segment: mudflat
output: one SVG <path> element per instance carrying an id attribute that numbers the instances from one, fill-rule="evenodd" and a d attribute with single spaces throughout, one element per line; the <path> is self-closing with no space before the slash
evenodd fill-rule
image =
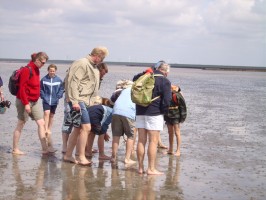
<path id="1" fill-rule="evenodd" d="M 142 175 L 137 174 L 137 165 L 128 166 L 123 163 L 125 146 L 122 140 L 119 149 L 118 161 L 115 165 L 108 161 L 98 161 L 98 152 L 92 157 L 93 164 L 86 167 L 63 162 L 61 150 L 61 127 L 63 119 L 63 99 L 59 103 L 55 117 L 52 135 L 57 152 L 53 155 L 42 156 L 40 144 L 38 137 L 36 124 L 32 121 L 27 122 L 20 138 L 20 148 L 26 155 L 17 156 L 12 154 L 12 138 L 17 119 L 16 118 L 15 97 L 9 95 L 7 88 L 8 78 L 13 70 L 27 63 L 14 63 L 0 62 L 0 74 L 5 83 L 4 90 L 6 98 L 12 102 L 11 108 L 7 110 L 5 114 L 0 115 L 0 199 L 138 199 L 182 199 L 186 200 L 199 199 L 233 199 L 262 200 L 266 199 L 266 72 L 204 70 L 196 69 L 186 69 L 172 68 L 168 77 L 172 83 L 180 85 L 188 107 L 188 117 L 181 127 L 182 144 L 180 157 L 165 154 L 163 149 L 158 149 L 157 158 L 157 168 L 165 174 L 160 176 Z M 116 82 L 120 79 L 131 79 L 137 73 L 143 71 L 144 67 L 114 66 L 110 65 L 108 74 L 104 78 L 100 91 L 101 96 L 109 98 L 115 88 Z M 58 75 L 64 79 L 66 69 L 70 66 L 58 64 Z M 168 146 L 168 135 L 166 125 L 161 134 L 163 143 Z M 111 141 L 105 144 L 105 153 L 111 156 Z M 47 64 L 40 70 L 43 77 L 46 73 Z M 97 149 L 97 136 L 93 145 Z M 147 155 L 144 162 L 147 167 Z M 108 133 L 112 135 L 109 128 Z M 132 158 L 136 160 L 136 156 Z"/>

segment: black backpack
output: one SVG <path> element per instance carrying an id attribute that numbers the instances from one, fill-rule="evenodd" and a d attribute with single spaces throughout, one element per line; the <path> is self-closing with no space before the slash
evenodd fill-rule
<path id="1" fill-rule="evenodd" d="M 24 68 L 26 67 L 27 68 L 30 70 L 30 76 L 29 78 L 33 77 L 32 76 L 32 70 L 30 66 L 25 66 L 25 67 L 21 67 L 18 69 L 14 71 L 13 72 L 9 79 L 8 88 L 11 94 L 15 96 L 16 96 L 18 91 L 18 87 L 20 75 L 23 69 Z"/>

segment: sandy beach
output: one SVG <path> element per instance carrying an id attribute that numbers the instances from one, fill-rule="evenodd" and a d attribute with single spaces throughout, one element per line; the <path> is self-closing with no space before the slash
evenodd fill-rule
<path id="1" fill-rule="evenodd" d="M 97 152 L 93 158 L 93 164 L 89 167 L 84 167 L 68 163 L 62 162 L 61 145 L 61 128 L 63 117 L 63 100 L 61 100 L 56 113 L 52 135 L 57 152 L 52 156 L 42 156 L 37 131 L 37 127 L 33 121 L 28 121 L 24 129 L 19 143 L 22 151 L 27 155 L 19 156 L 12 155 L 12 136 L 17 121 L 16 116 L 15 97 L 10 95 L 7 88 L 8 79 L 13 70 L 27 63 L 14 63 L 0 62 L 0 74 L 5 84 L 4 90 L 6 99 L 10 100 L 12 104 L 5 114 L 0 116 L 0 199 L 83 199 L 173 199 L 184 200 L 205 199 L 222 200 L 226 199 L 237 200 L 266 200 L 266 82 L 266 72 L 204 70 L 172 68 L 168 77 L 172 83 L 180 85 L 186 100 L 188 109 L 188 116 L 185 123 L 181 125 L 182 144 L 180 157 L 163 154 L 167 150 L 158 149 L 157 158 L 157 167 L 166 174 L 159 176 L 138 175 L 137 170 L 137 165 L 128 166 L 123 163 L 125 148 L 123 143 L 119 148 L 118 164 L 113 165 L 108 161 L 99 161 Z M 138 67 L 114 66 L 109 65 L 109 72 L 103 79 L 100 95 L 108 98 L 114 90 L 116 82 L 120 79 L 132 79 L 133 75 L 145 69 Z M 58 75 L 63 79 L 68 65 L 58 64 Z M 166 125 L 161 135 L 164 144 L 168 145 L 168 135 Z M 111 142 L 105 143 L 106 154 L 111 156 Z M 47 63 L 41 70 L 42 76 L 46 74 Z M 97 137 L 93 144 L 97 149 Z M 147 155 L 144 162 L 147 167 Z M 112 135 L 109 128 L 108 133 Z"/>

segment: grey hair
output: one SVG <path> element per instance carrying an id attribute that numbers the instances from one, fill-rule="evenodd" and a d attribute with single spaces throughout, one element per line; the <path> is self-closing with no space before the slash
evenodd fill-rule
<path id="1" fill-rule="evenodd" d="M 166 63 L 162 63 L 158 68 L 158 70 L 159 70 L 169 73 L 170 69 L 170 65 Z"/>

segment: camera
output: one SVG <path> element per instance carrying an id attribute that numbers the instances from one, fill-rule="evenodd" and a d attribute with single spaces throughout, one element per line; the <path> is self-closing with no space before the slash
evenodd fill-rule
<path id="1" fill-rule="evenodd" d="M 10 108 L 11 102 L 7 100 L 3 101 L 0 102 L 0 107 L 3 108 L 5 107 Z"/>

